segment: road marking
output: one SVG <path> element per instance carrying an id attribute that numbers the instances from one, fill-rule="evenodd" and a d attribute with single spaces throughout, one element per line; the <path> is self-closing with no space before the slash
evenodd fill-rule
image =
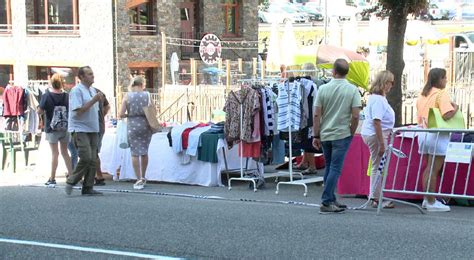
<path id="1" fill-rule="evenodd" d="M 25 245 L 38 246 L 45 247 L 62 249 L 79 251 L 97 253 L 114 255 L 135 257 L 153 259 L 173 260 L 178 259 L 182 259 L 184 258 L 179 258 L 166 256 L 146 254 L 130 252 L 122 251 L 110 250 L 94 248 L 68 245 L 57 244 L 40 242 L 33 241 L 23 240 L 10 239 L 0 238 L 0 243 L 5 243 Z"/>

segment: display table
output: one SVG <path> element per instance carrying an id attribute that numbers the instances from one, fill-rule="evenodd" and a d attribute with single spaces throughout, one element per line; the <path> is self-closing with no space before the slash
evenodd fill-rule
<path id="1" fill-rule="evenodd" d="M 370 152 L 364 143 L 360 135 L 355 135 L 349 148 L 338 185 L 338 194 L 368 195 L 370 186 L 370 178 L 367 174 L 367 170 Z M 406 180 L 406 190 L 415 191 L 416 182 L 420 165 L 422 163 L 420 176 L 418 182 L 417 191 L 423 191 L 422 184 L 422 172 L 425 163 L 418 152 L 418 143 L 416 139 L 404 138 L 402 143 L 402 138 L 396 136 L 394 142 L 394 147 L 401 150 L 409 157 L 412 140 L 414 143 L 411 154 L 410 164 L 408 166 L 408 158 L 399 160 L 396 180 L 393 182 L 398 158 L 392 156 L 389 168 L 389 173 L 386 187 L 390 189 L 402 189 L 405 184 L 405 176 L 408 168 L 408 174 Z M 459 164 L 458 173 L 454 187 L 454 194 L 463 194 L 468 172 L 468 165 L 464 164 Z M 456 164 L 452 163 L 448 163 L 444 172 L 445 177 L 441 190 L 444 193 L 451 193 L 455 173 Z M 467 195 L 474 196 L 474 167 L 471 167 L 468 183 Z M 423 196 L 391 193 L 386 193 L 387 197 L 403 199 L 421 199 Z"/>
<path id="2" fill-rule="evenodd" d="M 225 165 L 223 151 L 223 147 L 226 153 L 227 164 L 230 169 L 240 168 L 240 159 L 238 155 L 237 145 L 228 150 L 223 139 L 219 139 L 217 146 L 217 153 L 218 163 L 213 163 L 200 161 L 194 156 L 189 160 L 180 154 L 176 154 L 169 145 L 166 133 L 156 133 L 152 137 L 149 149 L 149 162 L 146 175 L 147 180 L 207 186 L 222 186 L 220 171 L 225 169 Z M 99 155 L 101 159 L 101 170 L 115 176 L 118 168 L 120 168 L 120 172 L 119 179 L 136 179 L 132 165 L 130 149 L 119 149 L 115 133 L 111 130 L 106 132 L 103 139 L 102 151 Z M 256 164 L 253 160 L 249 160 L 249 168 L 256 169 Z M 260 172 L 263 174 L 263 165 L 259 165 Z"/>

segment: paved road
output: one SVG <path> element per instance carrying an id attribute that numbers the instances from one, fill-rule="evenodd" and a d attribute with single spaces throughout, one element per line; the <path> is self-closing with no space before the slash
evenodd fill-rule
<path id="1" fill-rule="evenodd" d="M 133 183 L 108 181 L 103 188 L 105 195 L 100 197 L 82 197 L 76 189 L 71 197 L 66 196 L 62 187 L 52 188 L 15 185 L 29 183 L 24 180 L 12 180 L 4 175 L 0 180 L 0 259 L 131 259 L 147 255 L 199 259 L 263 259 L 317 259 L 340 258 L 367 259 L 372 258 L 411 259 L 415 258 L 436 259 L 474 259 L 473 241 L 474 223 L 472 208 L 454 207 L 451 213 L 422 215 L 412 208 L 401 205 L 392 210 L 386 210 L 378 217 L 374 210 L 358 211 L 351 210 L 344 214 L 332 215 L 319 215 L 317 205 L 322 188 L 311 184 L 308 197 L 302 197 L 302 187 L 292 186 L 283 186 L 279 195 L 275 195 L 275 183 L 269 182 L 266 189 L 254 193 L 247 188 L 247 184 L 237 184 L 232 191 L 218 187 L 213 188 L 167 184 L 151 184 L 142 192 L 116 192 L 130 189 Z M 1 239 L 14 239 L 23 241 L 45 243 L 49 246 L 16 244 Z M 342 200 L 352 206 L 363 204 L 362 199 L 346 198 Z M 300 205 L 284 203 L 289 201 L 308 203 Z M 111 250 L 100 253 L 91 250 Z M 69 246 L 62 250 L 58 245 Z M 204 196 L 216 196 L 210 200 Z M 133 253 L 142 255 L 129 256 Z"/>

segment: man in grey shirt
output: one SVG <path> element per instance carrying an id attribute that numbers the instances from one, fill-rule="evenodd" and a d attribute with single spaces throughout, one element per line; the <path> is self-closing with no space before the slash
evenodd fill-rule
<path id="1" fill-rule="evenodd" d="M 72 174 L 67 178 L 65 191 L 69 196 L 72 192 L 73 187 L 84 177 L 82 195 L 102 195 L 102 193 L 93 190 L 94 180 L 97 162 L 97 152 L 99 125 L 99 121 L 98 114 L 99 106 L 98 102 L 104 99 L 103 93 L 97 93 L 96 89 L 92 87 L 94 80 L 94 75 L 92 69 L 88 66 L 79 68 L 78 76 L 81 82 L 74 87 L 69 94 L 69 110 L 68 131 L 71 132 L 72 140 L 78 151 L 79 161 Z"/>

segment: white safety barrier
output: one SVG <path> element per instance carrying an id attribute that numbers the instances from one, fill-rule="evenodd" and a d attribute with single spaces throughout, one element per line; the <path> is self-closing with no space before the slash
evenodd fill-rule
<path id="1" fill-rule="evenodd" d="M 423 209 L 418 205 L 400 199 L 421 199 L 426 196 L 434 196 L 444 198 L 458 198 L 470 200 L 474 200 L 474 175 L 472 167 L 472 157 L 474 150 L 474 130 L 452 129 L 432 129 L 410 128 L 400 128 L 395 131 L 390 140 L 390 147 L 385 165 L 381 191 L 379 197 L 379 201 L 388 200 L 416 207 L 423 213 Z M 379 203 L 377 213 L 381 213 L 382 203 Z M 398 152 L 402 152 L 406 156 L 399 156 Z M 436 171 L 436 166 L 440 167 L 440 172 Z"/>

